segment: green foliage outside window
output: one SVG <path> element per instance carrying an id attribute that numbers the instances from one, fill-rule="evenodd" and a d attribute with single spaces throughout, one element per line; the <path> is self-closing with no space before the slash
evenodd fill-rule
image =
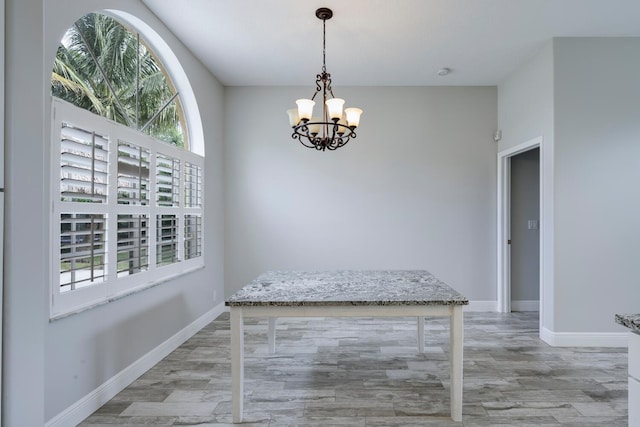
<path id="1" fill-rule="evenodd" d="M 132 32 L 111 17 L 95 13 L 91 13 L 79 19 L 66 33 L 58 49 L 52 73 L 51 86 L 52 95 L 124 125 L 140 130 L 168 143 L 185 148 L 186 128 L 179 99 L 171 82 L 159 62 L 137 33 Z"/>

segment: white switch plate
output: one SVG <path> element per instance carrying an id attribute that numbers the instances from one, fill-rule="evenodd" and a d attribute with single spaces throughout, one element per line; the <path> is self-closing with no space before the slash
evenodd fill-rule
<path id="1" fill-rule="evenodd" d="M 531 230 L 538 230 L 538 220 L 528 220 L 528 229 Z"/>

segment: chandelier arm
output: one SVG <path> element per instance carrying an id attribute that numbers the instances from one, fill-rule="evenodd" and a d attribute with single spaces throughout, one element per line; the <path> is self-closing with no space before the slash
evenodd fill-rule
<path id="1" fill-rule="evenodd" d="M 309 134 L 309 131 L 308 122 L 303 122 L 303 124 L 295 127 L 295 133 L 302 136 L 305 136 Z"/>
<path id="2" fill-rule="evenodd" d="M 335 120 L 332 127 L 332 132 L 331 139 L 332 141 L 336 139 L 337 132 L 338 130 L 338 125 L 339 127 L 337 120 Z M 342 137 L 337 137 L 340 138 Z"/>
<path id="3" fill-rule="evenodd" d="M 323 82 L 324 74 L 317 74 L 316 79 L 316 89 L 314 94 L 311 99 L 313 100 L 316 96 L 318 93 L 322 91 L 322 88 L 321 83 Z"/>
<path id="4" fill-rule="evenodd" d="M 311 139 L 312 138 L 308 138 L 309 142 L 305 141 L 302 137 L 300 140 L 301 144 L 308 148 L 317 148 Z"/>
<path id="5" fill-rule="evenodd" d="M 323 151 L 325 150 L 325 138 L 319 137 L 312 137 L 314 138 L 310 138 L 310 140 L 316 150 Z"/>
<path id="6" fill-rule="evenodd" d="M 339 148 L 347 144 L 351 139 L 355 139 L 356 137 L 355 131 L 354 133 L 351 129 L 350 132 L 346 134 L 339 138 L 339 145 L 335 148 Z"/>
<path id="7" fill-rule="evenodd" d="M 300 143 L 304 146 L 308 148 L 315 148 L 315 145 L 311 142 L 308 144 L 306 143 L 304 135 L 300 135 L 300 134 L 294 132 L 292 135 L 292 138 L 295 139 L 299 140 Z M 311 138 L 307 137 L 306 138 L 310 140 L 308 141 L 311 141 Z"/>
<path id="8" fill-rule="evenodd" d="M 339 137 L 335 139 L 333 139 L 331 144 L 329 148 L 331 151 L 336 150 L 336 149 L 341 147 L 346 144 L 346 142 L 343 138 Z"/>
<path id="9" fill-rule="evenodd" d="M 335 123 L 317 122 L 309 122 L 308 124 L 315 124 L 323 126 L 333 126 L 332 137 L 324 136 L 326 137 L 313 136 L 313 134 L 309 134 L 309 128 L 307 124 L 305 124 L 294 127 L 295 128 L 291 138 L 299 140 L 302 145 L 308 148 L 314 148 L 319 151 L 323 151 L 327 150 L 332 151 L 342 147 L 348 143 L 352 139 L 356 138 L 355 130 Z M 337 131 L 340 127 L 344 127 L 345 131 L 341 136 Z"/>

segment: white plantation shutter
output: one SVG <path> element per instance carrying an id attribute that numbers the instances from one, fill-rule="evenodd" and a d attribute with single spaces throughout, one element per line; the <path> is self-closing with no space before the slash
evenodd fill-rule
<path id="1" fill-rule="evenodd" d="M 106 226 L 105 216 L 98 214 L 88 214 L 62 213 L 60 217 L 60 292 L 66 292 L 103 282 L 106 263 L 106 250 L 105 246 Z"/>
<path id="2" fill-rule="evenodd" d="M 158 206 L 167 206 L 171 207 L 179 205 L 180 175 L 180 161 L 167 155 L 157 154 L 156 171 L 156 183 L 157 187 L 156 200 Z"/>
<path id="3" fill-rule="evenodd" d="M 202 169 L 200 166 L 187 162 L 185 164 L 185 171 L 184 182 L 185 186 L 184 193 L 185 198 L 184 201 L 186 207 L 202 207 Z"/>
<path id="4" fill-rule="evenodd" d="M 108 141 L 107 137 L 98 134 L 94 131 L 80 128 L 68 123 L 62 123 L 60 142 L 60 191 L 63 201 L 69 201 L 103 203 L 106 201 L 107 189 L 107 171 Z"/>
<path id="5" fill-rule="evenodd" d="M 203 157 L 183 150 L 54 98 L 52 126 L 53 150 L 51 170 L 52 220 L 52 280 L 51 316 L 56 317 L 72 311 L 86 308 L 155 284 L 203 266 Z"/>
<path id="6" fill-rule="evenodd" d="M 158 215 L 156 227 L 156 240 L 157 244 L 156 251 L 156 263 L 159 265 L 165 265 L 177 262 L 178 260 L 178 244 L 179 240 L 178 231 L 178 217 L 175 215 Z"/>
<path id="7" fill-rule="evenodd" d="M 148 270 L 149 264 L 149 220 L 147 215 L 135 214 L 125 215 L 118 215 L 117 254 L 117 261 L 118 265 L 117 270 L 118 277 L 128 276 Z"/>
<path id="8" fill-rule="evenodd" d="M 189 259 L 201 256 L 202 250 L 202 219 L 200 215 L 185 215 L 184 226 L 185 229 L 184 233 L 185 259 Z"/>
<path id="9" fill-rule="evenodd" d="M 150 151 L 134 144 L 119 141 L 118 146 L 118 203 L 132 205 L 147 205 L 149 202 L 149 187 Z"/>

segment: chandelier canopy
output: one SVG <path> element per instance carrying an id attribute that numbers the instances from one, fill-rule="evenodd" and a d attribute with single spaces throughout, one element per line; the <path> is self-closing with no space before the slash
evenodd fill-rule
<path id="1" fill-rule="evenodd" d="M 293 129 L 292 138 L 298 140 L 306 147 L 321 150 L 334 150 L 345 145 L 351 139 L 356 137 L 355 130 L 358 126 L 362 110 L 358 108 L 347 108 L 343 110 L 345 100 L 334 96 L 332 89 L 331 75 L 326 71 L 326 21 L 334 15 L 330 8 L 318 8 L 316 12 L 316 17 L 323 21 L 323 59 L 322 72 L 316 76 L 316 89 L 311 99 L 296 99 L 297 108 L 287 110 L 290 123 Z M 322 116 L 313 116 L 314 99 L 322 91 Z"/>

